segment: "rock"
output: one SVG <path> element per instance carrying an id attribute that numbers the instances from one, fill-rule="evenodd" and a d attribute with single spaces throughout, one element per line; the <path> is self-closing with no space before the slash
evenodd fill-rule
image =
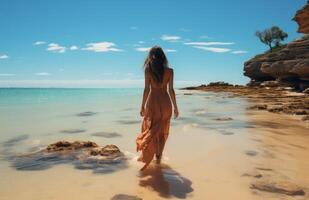
<path id="1" fill-rule="evenodd" d="M 230 121 L 234 119 L 230 117 L 218 117 L 220 118 L 216 118 L 213 120 L 222 121 Z"/>
<path id="2" fill-rule="evenodd" d="M 99 137 L 110 138 L 121 137 L 122 135 L 116 132 L 110 132 L 100 131 L 102 132 L 97 132 L 90 134 L 93 136 Z"/>
<path id="3" fill-rule="evenodd" d="M 81 117 L 85 117 L 92 116 L 98 114 L 95 112 L 87 111 L 85 112 L 84 112 L 76 114 L 76 116 Z"/>
<path id="4" fill-rule="evenodd" d="M 66 151 L 76 150 L 84 148 L 92 148 L 97 147 L 99 146 L 95 143 L 90 141 L 78 141 L 72 142 L 64 141 L 60 141 L 55 143 L 54 143 L 47 146 L 46 150 L 49 152 L 53 152 Z"/>
<path id="5" fill-rule="evenodd" d="M 309 115 L 309 95 L 305 93 L 291 91 L 291 87 L 278 87 L 274 88 L 270 87 L 251 87 L 241 86 L 237 87 L 233 86 L 228 86 L 213 87 L 205 86 L 201 87 L 200 86 L 196 87 L 190 87 L 198 90 L 208 92 L 225 93 L 229 93 L 228 98 L 241 97 L 246 97 L 250 102 L 254 102 L 259 103 L 246 108 L 248 109 L 259 110 L 266 110 L 270 112 L 281 113 L 295 115 Z M 211 116 L 206 111 L 202 110 L 194 111 L 196 115 L 207 116 Z"/>
<path id="6" fill-rule="evenodd" d="M 309 32 L 309 2 L 307 2 L 307 3 L 302 9 L 298 10 L 294 18 L 292 19 L 295 20 L 297 22 L 299 27 L 298 30 L 299 33 L 303 33 L 308 34 Z"/>
<path id="7" fill-rule="evenodd" d="M 270 113 L 271 112 L 278 113 L 283 111 L 283 107 L 281 106 L 274 106 L 267 109 Z"/>
<path id="8" fill-rule="evenodd" d="M 306 110 L 300 109 L 296 110 L 293 112 L 297 115 L 304 115 L 309 114 Z"/>
<path id="9" fill-rule="evenodd" d="M 113 200 L 141 200 L 143 199 L 137 196 L 122 194 L 118 194 L 114 196 L 110 199 Z"/>
<path id="10" fill-rule="evenodd" d="M 308 94 L 309 94 L 309 88 L 306 89 L 301 92 Z"/>
<path id="11" fill-rule="evenodd" d="M 244 177 L 250 177 L 257 178 L 261 178 L 264 176 L 258 172 L 253 172 L 251 173 L 245 173 L 241 175 Z"/>
<path id="12" fill-rule="evenodd" d="M 262 82 L 260 81 L 250 80 L 250 82 L 246 84 L 246 86 L 251 87 L 256 87 L 260 86 Z"/>
<path id="13" fill-rule="evenodd" d="M 269 168 L 260 167 L 256 167 L 257 170 L 266 171 L 273 171 L 273 169 Z"/>
<path id="14" fill-rule="evenodd" d="M 289 44 L 280 46 L 275 48 L 272 52 L 267 52 L 263 54 L 256 56 L 248 61 L 244 65 L 244 75 L 252 79 L 248 86 L 256 86 L 253 84 L 265 81 L 267 81 L 261 84 L 267 87 L 275 87 L 283 85 L 287 85 L 295 88 L 301 91 L 309 87 L 309 37 L 305 35 L 302 39 L 298 39 L 289 43 Z M 307 5 L 297 12 L 294 19 L 299 25 L 299 32 L 305 33 L 309 33 L 309 2 Z"/>
<path id="15" fill-rule="evenodd" d="M 267 105 L 265 104 L 257 104 L 259 105 L 255 105 L 248 108 L 248 109 L 259 110 L 266 110 L 267 109 Z"/>
<path id="16" fill-rule="evenodd" d="M 18 170 L 42 170 L 47 169 L 57 164 L 70 163 L 74 165 L 76 169 L 91 169 L 95 173 L 109 173 L 122 168 L 126 167 L 126 160 L 124 154 L 120 151 L 118 147 L 114 145 L 107 145 L 103 147 L 99 147 L 96 143 L 89 141 L 77 141 L 73 142 L 65 141 L 61 141 L 48 145 L 45 149 L 35 152 L 24 154 L 11 155 L 7 158 L 12 164 L 11 166 Z"/>
<path id="17" fill-rule="evenodd" d="M 253 189 L 262 191 L 267 192 L 283 194 L 292 196 L 301 195 L 305 195 L 305 191 L 300 187 L 291 183 L 282 181 L 283 182 L 273 182 L 262 180 L 260 181 L 258 181 L 252 184 L 250 188 Z"/>
<path id="18" fill-rule="evenodd" d="M 273 80 L 275 79 L 268 74 L 261 71 L 261 69 L 262 61 L 257 60 L 257 59 L 254 58 L 250 60 L 246 62 L 245 61 L 244 68 L 244 75 L 247 76 L 253 80 L 257 82 L 261 82 L 269 80 Z"/>
<path id="19" fill-rule="evenodd" d="M 305 121 L 309 121 L 309 115 L 307 115 L 301 118 L 303 119 L 301 120 Z"/>
<path id="20" fill-rule="evenodd" d="M 211 82 L 207 85 L 208 87 L 219 86 L 232 86 L 234 85 L 221 81 L 217 82 Z"/>
<path id="21" fill-rule="evenodd" d="M 259 85 L 266 87 L 276 87 L 280 86 L 280 83 L 277 81 L 265 81 L 263 82 Z"/>
<path id="22" fill-rule="evenodd" d="M 86 130 L 84 129 L 65 129 L 67 130 L 63 130 L 59 131 L 62 133 L 69 134 L 74 134 L 86 132 Z"/>
<path id="23" fill-rule="evenodd" d="M 121 153 L 118 147 L 114 145 L 107 145 L 101 148 L 95 148 L 90 150 L 90 155 L 95 156 L 99 155 L 101 156 L 105 156 L 116 155 L 121 154 Z"/>
<path id="24" fill-rule="evenodd" d="M 16 137 L 15 137 L 8 140 L 3 143 L 3 146 L 6 147 L 10 147 L 16 145 L 17 145 L 22 142 L 28 139 L 29 139 L 29 135 L 21 135 Z"/>
<path id="25" fill-rule="evenodd" d="M 219 82 L 212 82 L 207 85 L 203 84 L 198 86 L 193 86 L 189 87 L 181 88 L 181 90 L 199 90 L 208 89 L 206 88 L 211 89 L 217 89 L 221 90 L 219 89 L 234 88 L 241 88 L 245 86 L 239 85 L 234 85 L 221 81 L 217 81 Z M 188 93 L 188 95 L 190 94 L 192 93 Z"/>
<path id="26" fill-rule="evenodd" d="M 309 38 L 304 38 L 292 42 L 287 45 L 280 50 L 273 52 L 268 52 L 257 57 L 253 58 L 245 63 L 244 70 L 244 75 L 247 76 L 256 82 L 265 82 L 260 85 L 268 87 L 287 86 L 292 86 L 300 89 L 300 84 L 305 85 L 307 88 L 309 84 Z"/>
<path id="27" fill-rule="evenodd" d="M 249 150 L 245 152 L 246 154 L 246 155 L 250 156 L 254 156 L 258 155 L 258 152 L 251 150 Z"/>

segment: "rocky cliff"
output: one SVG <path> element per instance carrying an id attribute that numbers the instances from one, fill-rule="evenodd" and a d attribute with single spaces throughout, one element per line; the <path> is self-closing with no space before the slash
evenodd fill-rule
<path id="1" fill-rule="evenodd" d="M 298 23 L 299 27 L 298 32 L 302 33 L 309 34 L 309 1 L 307 1 L 307 5 L 306 5 L 296 13 L 295 17 L 292 19 L 294 20 Z"/>
<path id="2" fill-rule="evenodd" d="M 296 40 L 286 45 L 281 47 L 275 51 L 262 54 L 255 57 L 244 63 L 244 75 L 252 79 L 250 84 L 261 84 L 262 82 L 269 81 L 274 84 L 289 86 L 295 87 L 295 88 L 300 90 L 304 90 L 309 87 L 309 36 L 307 34 L 301 39 Z M 305 33 L 309 33 L 309 3 L 304 8 L 297 12 L 294 19 L 297 21 L 300 26 L 299 31 Z"/>

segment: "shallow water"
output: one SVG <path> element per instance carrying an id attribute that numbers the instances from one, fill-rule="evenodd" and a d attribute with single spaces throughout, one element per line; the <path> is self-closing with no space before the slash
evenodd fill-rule
<path id="1" fill-rule="evenodd" d="M 273 131 L 285 132 L 271 124 L 256 120 L 253 116 L 270 117 L 267 113 L 257 114 L 246 109 L 249 104 L 245 98 L 230 98 L 228 93 L 190 92 L 194 95 L 185 95 L 185 91 L 177 91 L 177 96 L 180 112 L 180 118 L 172 121 L 170 134 L 166 147 L 162 167 L 154 166 L 142 173 L 137 170 L 142 166 L 136 160 L 138 154 L 135 151 L 135 138 L 139 132 L 141 119 L 138 115 L 142 93 L 142 89 L 0 89 L 0 199 L 58 199 L 110 199 L 117 194 L 135 195 L 145 199 L 227 199 L 241 199 L 266 198 L 252 193 L 249 188 L 250 180 L 245 178 L 240 178 L 242 174 L 250 170 L 254 165 L 254 157 L 259 157 L 259 148 L 258 138 L 253 134 L 259 131 L 264 134 Z M 77 165 L 69 160 L 59 160 L 51 157 L 46 161 L 39 157 L 33 165 L 27 160 L 19 163 L 18 168 L 10 155 L 15 155 L 21 153 L 38 151 L 47 145 L 58 140 L 91 140 L 101 145 L 116 144 L 127 157 L 126 163 L 120 167 L 112 163 L 108 163 L 97 172 L 94 168 L 98 165 L 84 166 Z M 304 133 L 309 129 L 294 122 L 299 126 L 298 133 Z M 292 120 L 281 116 L 281 121 L 277 124 L 284 126 L 285 120 Z M 39 168 L 37 163 L 50 164 Z M 307 169 L 306 163 L 302 163 L 302 170 Z M 293 144 L 296 149 L 302 144 Z M 306 148 L 301 153 L 309 152 Z M 281 129 L 289 130 L 288 126 Z M 298 169 L 294 169 L 296 174 Z"/>

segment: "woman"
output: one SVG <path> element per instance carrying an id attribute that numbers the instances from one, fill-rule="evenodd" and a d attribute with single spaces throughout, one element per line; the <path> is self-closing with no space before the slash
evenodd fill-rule
<path id="1" fill-rule="evenodd" d="M 136 138 L 137 151 L 141 151 L 141 155 L 138 160 L 144 162 L 145 164 L 141 170 L 145 169 L 153 159 L 154 155 L 156 156 L 156 162 L 160 164 L 165 143 L 169 133 L 170 121 L 172 113 L 172 103 L 174 110 L 174 117 L 177 118 L 179 113 L 177 107 L 175 94 L 173 86 L 173 69 L 168 67 L 168 61 L 161 47 L 157 46 L 153 46 L 150 50 L 148 55 L 144 63 L 145 79 L 145 85 L 140 114 L 143 118 L 142 126 L 140 135 Z"/>

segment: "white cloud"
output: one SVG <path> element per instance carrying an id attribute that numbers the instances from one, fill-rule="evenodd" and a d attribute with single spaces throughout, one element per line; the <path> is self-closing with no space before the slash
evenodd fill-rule
<path id="1" fill-rule="evenodd" d="M 166 52 L 177 52 L 177 50 L 173 49 L 166 49 Z"/>
<path id="2" fill-rule="evenodd" d="M 0 54 L 0 59 L 8 59 L 10 57 L 8 55 L 4 54 Z"/>
<path id="3" fill-rule="evenodd" d="M 222 53 L 231 51 L 231 49 L 225 48 L 212 47 L 198 46 L 192 46 L 195 48 L 201 49 L 207 51 L 209 51 L 217 53 Z"/>
<path id="4" fill-rule="evenodd" d="M 59 53 L 64 53 L 66 51 L 66 47 L 60 45 L 56 43 L 51 43 L 47 46 L 49 47 L 45 50 Z"/>
<path id="5" fill-rule="evenodd" d="M 240 50 L 237 50 L 235 51 L 230 52 L 233 54 L 244 54 L 248 53 L 248 51 Z"/>
<path id="6" fill-rule="evenodd" d="M 45 72 L 38 72 L 40 73 L 35 73 L 35 75 L 40 76 L 48 76 L 52 74 Z"/>
<path id="7" fill-rule="evenodd" d="M 15 76 L 15 74 L 3 73 L 4 74 L 0 74 L 0 76 Z"/>
<path id="8" fill-rule="evenodd" d="M 33 44 L 36 45 L 42 45 L 47 43 L 44 41 L 37 41 Z"/>
<path id="9" fill-rule="evenodd" d="M 166 41 L 175 42 L 180 40 L 182 38 L 180 36 L 168 35 L 162 35 L 161 38 L 161 40 Z"/>
<path id="10" fill-rule="evenodd" d="M 202 46 L 207 46 L 220 45 L 218 46 L 225 45 L 232 45 L 236 43 L 233 42 L 187 42 L 183 44 L 188 45 L 193 45 L 197 46 L 195 45 Z"/>
<path id="11" fill-rule="evenodd" d="M 96 43 L 91 43 L 87 44 L 87 47 L 81 49 L 84 50 L 98 52 L 107 52 L 111 51 L 116 52 L 120 52 L 124 50 L 116 48 L 115 47 L 116 45 L 114 43 L 110 42 L 100 42 Z"/>
<path id="12" fill-rule="evenodd" d="M 72 51 L 77 50 L 79 49 L 77 46 L 73 45 L 70 47 L 70 50 L 74 50 Z"/>
<path id="13" fill-rule="evenodd" d="M 152 48 L 150 47 L 139 47 L 134 49 L 137 51 L 142 52 L 147 52 Z"/>

